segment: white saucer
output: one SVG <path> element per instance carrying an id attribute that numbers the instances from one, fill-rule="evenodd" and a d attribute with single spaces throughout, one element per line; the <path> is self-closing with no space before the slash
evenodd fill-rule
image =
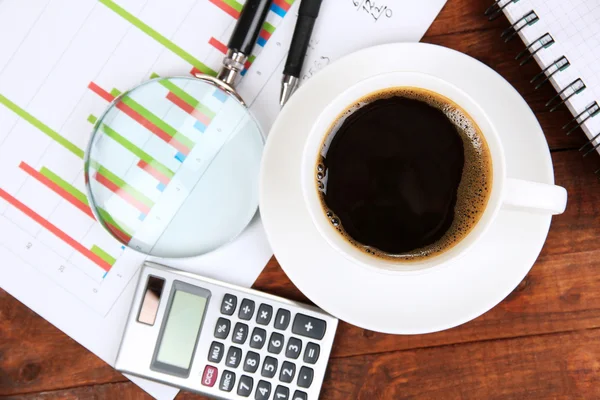
<path id="1" fill-rule="evenodd" d="M 503 210 L 483 238 L 463 257 L 453 265 L 418 275 L 396 275 L 374 272 L 352 262 L 330 247 L 313 225 L 303 200 L 300 182 L 300 169 L 303 147 L 312 123 L 327 104 L 344 89 L 358 81 L 380 73 L 395 71 L 416 71 L 431 74 L 452 83 L 470 95 L 483 109 L 499 133 L 505 150 L 508 177 L 525 179 L 546 183 L 554 183 L 553 170 L 548 146 L 538 121 L 526 103 L 511 85 L 489 67 L 461 53 L 434 45 L 415 43 L 402 43 L 373 47 L 350 55 L 332 64 L 312 78 L 297 91 L 281 112 L 269 135 L 264 155 L 261 173 L 260 210 L 269 241 L 280 264 L 294 284 L 314 303 L 331 314 L 354 325 L 371 330 L 397 334 L 419 334 L 447 329 L 466 322 L 486 312 L 508 295 L 527 274 L 540 252 L 548 232 L 552 217 L 519 211 Z"/>

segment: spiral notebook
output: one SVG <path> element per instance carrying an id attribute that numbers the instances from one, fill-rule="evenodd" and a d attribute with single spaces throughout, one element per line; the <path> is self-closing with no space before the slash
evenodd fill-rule
<path id="1" fill-rule="evenodd" d="M 600 71 L 600 0 L 496 0 L 486 12 L 491 20 L 504 13 L 512 25 L 501 34 L 505 41 L 520 37 L 526 47 L 517 57 L 517 61 L 523 64 L 533 60 L 537 61 L 542 69 L 541 73 L 531 79 L 536 88 L 551 82 L 557 92 L 556 96 L 548 100 L 547 107 L 551 110 L 566 106 L 574 116 L 573 120 L 562 128 L 566 134 L 571 134 L 580 126 L 590 140 L 581 148 L 581 152 L 587 155 L 595 151 L 600 152 Z"/>

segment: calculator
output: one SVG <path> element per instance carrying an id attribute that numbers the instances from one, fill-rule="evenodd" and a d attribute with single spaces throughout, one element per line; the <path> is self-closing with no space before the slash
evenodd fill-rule
<path id="1" fill-rule="evenodd" d="M 221 399 L 290 400 L 318 399 L 338 323 L 337 319 L 315 307 L 152 263 L 147 261 L 142 268 L 114 368 L 122 372 L 164 383 L 187 390 Z"/>

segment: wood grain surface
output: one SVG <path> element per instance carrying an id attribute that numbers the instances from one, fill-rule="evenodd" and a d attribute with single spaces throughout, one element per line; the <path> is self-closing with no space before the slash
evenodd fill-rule
<path id="1" fill-rule="evenodd" d="M 395 336 L 368 331 L 342 322 L 339 327 L 321 398 L 330 399 L 600 399 L 600 182 L 593 172 L 600 167 L 600 158 L 595 155 L 583 159 L 577 149 L 584 143 L 584 134 L 579 130 L 567 137 L 561 127 L 573 118 L 565 107 L 550 114 L 544 105 L 555 93 L 549 84 L 536 92 L 528 81 L 540 70 L 534 62 L 519 68 L 513 57 L 524 48 L 518 38 L 506 44 L 498 36 L 509 24 L 503 17 L 489 23 L 482 13 L 492 1 L 470 0 L 449 0 L 422 41 L 449 47 L 474 57 L 496 70 L 517 89 L 534 111 L 545 133 L 551 150 L 557 184 L 566 187 L 570 195 L 566 213 L 554 218 L 547 241 L 539 258 L 528 275 L 506 299 L 486 314 L 457 328 L 429 335 Z M 0 290 L 0 399 L 149 399 L 148 395 L 116 371 L 6 293 Z M 309 302 L 286 276 L 273 257 L 253 287 L 293 299 Z M 203 397 L 181 392 L 177 399 L 199 399 Z"/>

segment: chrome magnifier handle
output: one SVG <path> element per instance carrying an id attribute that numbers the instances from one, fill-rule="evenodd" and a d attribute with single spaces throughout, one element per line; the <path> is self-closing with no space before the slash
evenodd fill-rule
<path id="1" fill-rule="evenodd" d="M 238 19 L 233 32 L 228 43 L 228 51 L 220 71 L 216 78 L 231 87 L 234 87 L 237 76 L 241 73 L 248 58 L 256 42 L 262 28 L 264 22 L 271 6 L 272 0 L 247 0 Z"/>

